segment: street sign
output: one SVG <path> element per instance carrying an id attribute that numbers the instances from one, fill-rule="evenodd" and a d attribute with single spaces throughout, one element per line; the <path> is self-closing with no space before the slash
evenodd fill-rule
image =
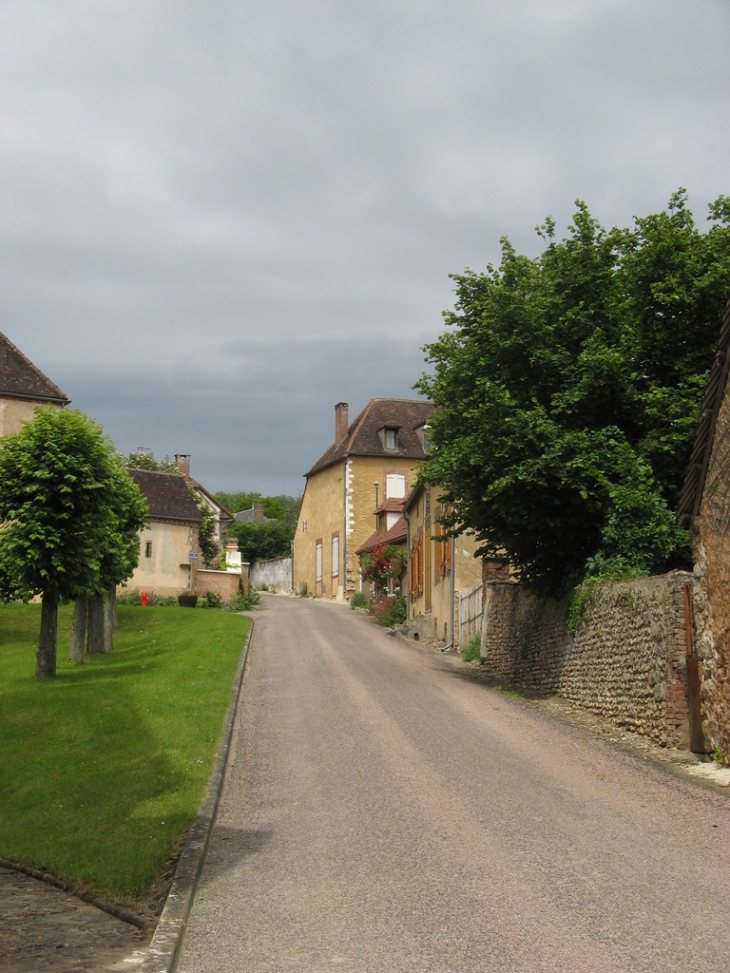
<path id="1" fill-rule="evenodd" d="M 198 558 L 198 554 L 190 551 L 189 555 L 189 559 L 192 560 L 197 560 Z"/>

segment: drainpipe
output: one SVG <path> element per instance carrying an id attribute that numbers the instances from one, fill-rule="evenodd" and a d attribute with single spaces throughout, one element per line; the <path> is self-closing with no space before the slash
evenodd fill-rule
<path id="1" fill-rule="evenodd" d="M 455 633 L 454 609 L 455 587 L 455 539 L 453 535 L 450 539 L 451 551 L 451 604 L 450 608 L 451 628 L 451 637 L 449 643 L 441 649 L 442 653 L 448 651 L 454 647 Z"/>

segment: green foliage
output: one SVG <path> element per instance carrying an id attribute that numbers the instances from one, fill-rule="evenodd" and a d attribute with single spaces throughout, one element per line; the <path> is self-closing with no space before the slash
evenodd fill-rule
<path id="1" fill-rule="evenodd" d="M 589 559 L 587 563 L 588 576 L 575 588 L 569 601 L 566 620 L 568 629 L 571 635 L 575 636 L 581 623 L 586 618 L 588 607 L 592 602 L 598 587 L 606 581 L 624 580 L 638 576 L 639 573 L 633 565 L 620 559 L 606 560 L 599 553 L 595 558 Z"/>
<path id="2" fill-rule="evenodd" d="M 218 594 L 208 590 L 205 594 L 205 607 L 212 608 L 222 608 L 222 597 Z"/>
<path id="3" fill-rule="evenodd" d="M 722 748 L 719 745 L 713 752 L 711 756 L 714 761 L 722 766 L 724 763 L 724 756 Z"/>
<path id="4" fill-rule="evenodd" d="M 360 558 L 360 567 L 363 580 L 374 582 L 376 590 L 382 590 L 390 580 L 398 580 L 405 569 L 407 558 L 406 552 L 402 547 L 392 544 L 386 545 L 382 544 L 363 554 Z"/>
<path id="5" fill-rule="evenodd" d="M 391 627 L 405 622 L 408 616 L 408 610 L 404 595 L 390 595 L 382 593 L 371 600 L 368 611 L 376 623 L 386 627 Z"/>
<path id="6" fill-rule="evenodd" d="M 285 523 L 289 529 L 293 539 L 302 498 L 282 495 L 268 497 L 256 492 L 238 491 L 240 492 L 219 492 L 215 494 L 217 500 L 223 504 L 232 514 L 249 509 L 257 503 L 262 503 L 264 515 L 268 518 Z"/>
<path id="7" fill-rule="evenodd" d="M 110 585 L 122 582 L 134 572 L 139 554 L 138 530 L 148 521 L 148 506 L 101 427 L 77 410 L 45 409 L 35 410 L 35 418 L 14 435 L 3 438 L 0 455 L 0 574 L 6 579 L 4 587 L 25 598 L 54 590 L 61 599 L 73 599 L 81 593 L 104 593 Z"/>
<path id="8" fill-rule="evenodd" d="M 211 564 L 219 555 L 219 548 L 216 542 L 217 524 L 215 516 L 209 505 L 200 496 L 192 485 L 188 484 L 189 489 L 203 518 L 198 530 L 198 551 L 202 556 L 206 566 Z"/>
<path id="9" fill-rule="evenodd" d="M 304 581 L 299 584 L 299 587 L 297 593 L 298 596 L 303 598 L 307 597 L 309 593 L 308 590 L 308 585 L 306 581 Z"/>
<path id="10" fill-rule="evenodd" d="M 481 662 L 481 633 L 475 633 L 471 640 L 462 647 L 461 652 L 462 659 L 466 662 L 476 661 Z"/>
<path id="11" fill-rule="evenodd" d="M 252 564 L 259 560 L 288 556 L 291 552 L 291 541 L 293 536 L 287 523 L 283 521 L 272 520 L 264 523 L 250 523 L 238 521 L 234 521 L 229 524 L 228 531 L 229 536 L 237 538 L 239 550 L 243 561 Z"/>
<path id="12" fill-rule="evenodd" d="M 237 592 L 230 600 L 228 606 L 229 610 L 233 612 L 249 611 L 260 604 L 260 595 L 254 590 L 250 589 L 247 597 L 242 591 Z"/>
<path id="13" fill-rule="evenodd" d="M 175 462 L 167 455 L 161 460 L 156 459 L 151 450 L 139 449 L 130 452 L 124 459 L 124 465 L 134 468 L 153 471 L 177 473 L 180 471 Z"/>
<path id="14" fill-rule="evenodd" d="M 86 656 L 83 667 L 61 660 L 56 680 L 39 682 L 28 679 L 27 664 L 39 623 L 40 605 L 0 605 L 3 650 L 0 656 L 0 684 L 3 688 L 0 776 L 0 855 L 34 866 L 107 897 L 129 902 L 144 896 L 195 819 L 213 767 L 223 721 L 229 705 L 231 686 L 251 621 L 221 612 L 186 612 L 176 607 L 158 612 L 123 605 L 118 608 L 120 625 L 112 654 Z M 59 637 L 68 643 L 73 608 L 70 604 L 59 609 Z"/>
<path id="15" fill-rule="evenodd" d="M 357 591 L 351 596 L 349 604 L 351 609 L 366 608 L 368 604 L 367 598 L 364 593 L 360 591 Z"/>
<path id="16" fill-rule="evenodd" d="M 636 573 L 652 573 L 689 565 L 688 534 L 677 527 L 672 514 L 681 491 L 730 280 L 730 202 L 723 196 L 709 208 L 713 225 L 706 234 L 697 230 L 682 190 L 670 199 L 669 211 L 635 220 L 633 228 L 604 230 L 579 201 L 568 239 L 556 242 L 552 220 L 538 229 L 547 247 L 535 260 L 517 254 L 504 238 L 500 267 L 456 275 L 456 309 L 444 315 L 450 330 L 424 349 L 433 374 L 423 376 L 416 387 L 437 407 L 430 425 L 431 456 L 420 471 L 420 479 L 443 484 L 452 512 L 448 526 L 476 531 L 485 556 L 508 558 L 519 577 L 537 594 L 562 595 L 582 580 L 589 557 L 626 564 Z"/>

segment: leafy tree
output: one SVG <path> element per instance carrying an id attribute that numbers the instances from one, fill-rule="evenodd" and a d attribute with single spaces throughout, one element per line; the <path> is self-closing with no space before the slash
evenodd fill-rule
<path id="1" fill-rule="evenodd" d="M 238 546 L 244 562 L 253 564 L 255 561 L 287 556 L 291 553 L 291 545 L 292 533 L 286 522 L 274 520 L 261 523 L 234 521 L 228 525 L 228 535 L 238 539 Z"/>
<path id="2" fill-rule="evenodd" d="M 109 584 L 125 579 L 135 567 L 138 553 L 137 531 L 146 521 L 147 505 L 126 473 L 112 443 L 98 425 L 78 411 L 37 408 L 34 419 L 19 432 L 3 439 L 0 451 L 0 574 L 6 580 L 3 587 L 21 597 L 43 596 L 36 676 L 40 678 L 55 675 L 58 600 L 103 593 Z"/>
<path id="3" fill-rule="evenodd" d="M 174 460 L 170 459 L 169 454 L 160 460 L 156 459 L 152 451 L 143 448 L 139 448 L 130 452 L 124 459 L 125 465 L 132 468 L 154 471 L 175 473 L 179 472 L 178 468 Z"/>
<path id="4" fill-rule="evenodd" d="M 687 534 L 676 526 L 672 513 L 681 490 L 730 279 L 730 199 L 721 196 L 710 208 L 710 232 L 698 231 L 682 190 L 671 197 L 668 211 L 635 220 L 633 228 L 604 230 L 580 201 L 568 237 L 558 242 L 550 218 L 538 230 L 547 247 L 535 260 L 519 255 L 504 238 L 500 267 L 456 275 L 456 308 L 443 316 L 451 329 L 424 349 L 433 369 L 415 386 L 436 405 L 430 433 L 431 455 L 420 471 L 420 478 L 443 484 L 452 510 L 449 523 L 454 530 L 472 528 L 481 540 L 486 557 L 507 557 L 521 578 L 537 594 L 561 594 L 584 578 L 588 567 L 646 574 L 688 564 Z"/>
<path id="5" fill-rule="evenodd" d="M 231 493 L 219 492 L 215 496 L 227 509 L 233 513 L 249 509 L 257 503 L 262 503 L 264 515 L 268 518 L 286 523 L 291 531 L 291 535 L 293 539 L 302 498 L 283 495 L 271 496 L 264 496 L 260 493 L 240 491 Z"/>

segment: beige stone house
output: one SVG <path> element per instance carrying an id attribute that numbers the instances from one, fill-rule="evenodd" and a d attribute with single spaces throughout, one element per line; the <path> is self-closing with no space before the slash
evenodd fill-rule
<path id="1" fill-rule="evenodd" d="M 691 528 L 695 583 L 687 593 L 692 599 L 693 630 L 688 637 L 687 677 L 689 698 L 691 746 L 693 750 L 711 752 L 720 747 L 726 763 L 730 763 L 730 380 L 730 297 L 725 308 L 717 351 L 709 377 L 696 439 L 677 515 L 678 522 Z"/>
<path id="2" fill-rule="evenodd" d="M 416 486 L 407 499 L 404 508 L 404 518 L 407 530 L 408 569 L 407 590 L 409 631 L 422 637 L 431 637 L 459 647 L 459 595 L 482 584 L 483 561 L 474 555 L 479 545 L 475 535 L 467 531 L 457 537 L 446 537 L 439 519 L 447 511 L 440 499 L 440 488 L 427 483 Z"/>
<path id="3" fill-rule="evenodd" d="M 360 587 L 357 550 L 373 532 L 376 526 L 374 513 L 385 500 L 405 498 L 414 484 L 417 468 L 426 457 L 426 426 L 433 412 L 432 406 L 424 400 L 377 398 L 371 400 L 353 422 L 348 422 L 348 403 L 340 402 L 335 407 L 335 440 L 306 474 L 306 483 L 293 544 L 293 574 L 295 591 L 305 591 L 317 597 L 346 599 Z"/>
<path id="4" fill-rule="evenodd" d="M 150 512 L 150 524 L 140 532 L 140 560 L 134 574 L 126 583 L 126 587 L 164 596 L 173 596 L 196 589 L 198 529 L 203 518 L 182 475 L 130 468 L 127 470 L 147 500 Z"/>
<path id="5" fill-rule="evenodd" d="M 18 432 L 24 423 L 33 419 L 35 407 L 42 406 L 65 407 L 70 401 L 67 396 L 30 361 L 4 334 L 0 333 L 0 436 Z"/>

